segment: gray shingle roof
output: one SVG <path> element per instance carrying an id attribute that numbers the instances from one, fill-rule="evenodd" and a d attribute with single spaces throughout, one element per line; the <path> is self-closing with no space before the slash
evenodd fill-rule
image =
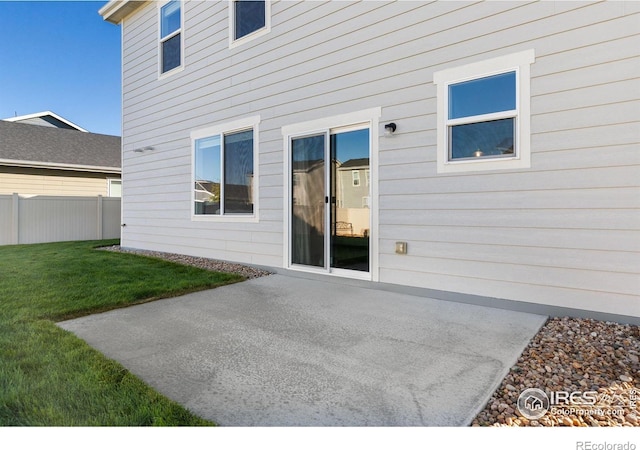
<path id="1" fill-rule="evenodd" d="M 106 135 L 20 123 L 9 122 L 0 120 L 0 160 L 13 160 L 81 166 L 93 166 L 121 168 L 121 137 Z"/>
<path id="2" fill-rule="evenodd" d="M 340 168 L 361 167 L 365 166 L 369 166 L 369 158 L 358 158 L 356 159 L 351 159 L 343 163 L 340 167 Z"/>

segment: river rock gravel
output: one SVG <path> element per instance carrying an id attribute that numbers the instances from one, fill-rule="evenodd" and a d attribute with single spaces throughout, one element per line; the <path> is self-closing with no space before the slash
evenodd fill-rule
<path id="1" fill-rule="evenodd" d="M 269 275 L 272 273 L 255 267 L 207 258 L 190 256 L 178 254 L 145 250 L 123 248 L 118 245 L 113 246 L 99 247 L 100 250 L 114 251 L 128 253 L 132 253 L 150 257 L 158 258 L 186 265 L 198 267 L 207 270 L 237 274 L 250 279 Z"/>
<path id="2" fill-rule="evenodd" d="M 472 422 L 472 426 L 593 426 L 640 426 L 640 332 L 638 326 L 587 319 L 551 317 L 528 345 L 483 409 Z M 536 419 L 531 417 L 536 415 L 524 409 L 524 415 L 518 407 L 518 399 L 524 390 L 534 388 L 544 392 L 549 400 L 549 404 L 539 412 L 546 410 L 545 414 Z"/>

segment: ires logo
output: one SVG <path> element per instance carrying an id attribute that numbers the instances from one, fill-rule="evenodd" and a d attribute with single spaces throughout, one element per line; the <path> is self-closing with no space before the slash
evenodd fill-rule
<path id="1" fill-rule="evenodd" d="M 546 414 L 550 407 L 550 402 L 548 397 L 544 391 L 536 388 L 528 388 L 521 393 L 517 402 L 517 408 L 522 415 L 524 417 L 530 420 L 537 420 Z"/>
<path id="2" fill-rule="evenodd" d="M 598 391 L 587 391 L 583 392 L 579 391 L 570 392 L 566 391 L 555 391 L 548 394 L 549 401 L 552 406 L 577 405 L 596 405 L 598 398 Z"/>
<path id="3" fill-rule="evenodd" d="M 553 391 L 548 394 L 539 389 L 533 388 L 528 388 L 521 393 L 517 402 L 517 407 L 522 416 L 530 420 L 536 420 L 544 416 L 550 409 L 552 412 L 561 412 L 560 409 L 564 407 L 583 407 L 596 405 L 598 400 L 598 391 L 576 391 L 572 392 L 564 391 Z M 570 412 L 576 412 L 576 408 L 571 408 Z"/>

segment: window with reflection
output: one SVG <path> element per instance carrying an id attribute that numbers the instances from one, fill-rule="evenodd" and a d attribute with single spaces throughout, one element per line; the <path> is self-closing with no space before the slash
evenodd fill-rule
<path id="1" fill-rule="evenodd" d="M 239 0 L 233 2 L 233 39 L 236 40 L 240 39 L 266 27 L 266 21 L 267 17 L 266 12 L 266 1 Z"/>
<path id="2" fill-rule="evenodd" d="M 239 131 L 214 135 L 194 140 L 194 215 L 250 215 L 254 213 L 254 133 L 253 128 Z"/>
<path id="3" fill-rule="evenodd" d="M 449 156 L 450 160 L 455 160 L 469 158 L 494 158 L 514 155 L 517 111 L 516 104 L 516 72 L 510 72 L 452 84 L 448 88 L 448 130 Z"/>
<path id="4" fill-rule="evenodd" d="M 445 69 L 433 73 L 433 79 L 437 92 L 437 173 L 444 173 L 531 168 L 531 67 L 535 60 L 534 48 Z"/>
<path id="5" fill-rule="evenodd" d="M 181 4 L 179 0 L 174 0 L 169 2 L 160 8 L 160 65 L 161 73 L 165 73 L 181 66 L 182 62 L 181 25 L 182 27 L 181 10 Z"/>

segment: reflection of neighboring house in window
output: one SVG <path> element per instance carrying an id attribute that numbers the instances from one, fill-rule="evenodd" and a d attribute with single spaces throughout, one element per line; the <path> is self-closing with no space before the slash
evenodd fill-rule
<path id="1" fill-rule="evenodd" d="M 195 182 L 194 197 L 198 214 L 219 214 L 220 210 L 220 204 L 221 190 L 220 183 L 204 180 L 198 180 Z M 226 212 L 232 214 L 237 210 L 244 211 L 247 203 L 253 204 L 253 177 L 251 174 L 248 185 L 227 184 L 224 186 L 225 208 Z"/>
<path id="2" fill-rule="evenodd" d="M 342 233 L 338 232 L 338 234 L 348 234 L 356 236 L 368 236 L 370 224 L 369 210 L 370 204 L 370 198 L 369 175 L 370 173 L 369 158 L 356 158 L 345 161 L 341 166 L 338 162 L 336 169 L 336 208 L 337 222 L 347 224 L 349 228 L 349 233 Z"/>
<path id="3" fill-rule="evenodd" d="M 321 189 L 307 189 L 311 186 L 322 186 L 324 181 L 324 160 L 310 161 L 305 160 L 303 161 L 294 161 L 292 171 L 292 183 L 297 187 L 293 191 L 293 211 L 294 215 L 302 219 L 309 225 L 317 230 L 324 230 L 324 191 Z"/>
<path id="4" fill-rule="evenodd" d="M 324 194 L 317 189 L 311 190 L 307 189 L 308 186 L 319 186 L 323 184 L 324 170 L 324 161 L 320 160 L 316 161 L 308 161 L 296 161 L 293 163 L 292 176 L 293 185 L 298 186 L 294 193 L 293 204 L 307 206 L 317 204 L 317 202 L 323 198 Z"/>
<path id="5" fill-rule="evenodd" d="M 369 206 L 369 158 L 350 159 L 338 167 L 337 171 L 338 175 L 337 195 L 338 207 L 343 208 L 360 208 Z M 366 180 L 365 184 L 361 180 Z"/>
<path id="6" fill-rule="evenodd" d="M 225 208 L 225 212 L 228 214 L 238 214 L 243 213 L 254 204 L 253 195 L 253 175 L 249 173 L 247 184 L 225 184 L 224 188 Z"/>
<path id="7" fill-rule="evenodd" d="M 355 188 L 356 187 L 360 185 L 360 171 L 358 170 L 353 170 L 351 171 L 352 175 L 352 184 Z"/>
<path id="8" fill-rule="evenodd" d="M 201 214 L 215 214 L 219 213 L 220 207 L 220 183 L 204 180 L 198 180 L 194 183 L 196 184 L 194 191 L 194 199 L 196 206 L 196 213 Z"/>
<path id="9" fill-rule="evenodd" d="M 219 197 L 219 183 L 216 183 L 204 180 L 197 180 L 195 190 L 195 202 L 213 202 L 218 201 Z"/>

